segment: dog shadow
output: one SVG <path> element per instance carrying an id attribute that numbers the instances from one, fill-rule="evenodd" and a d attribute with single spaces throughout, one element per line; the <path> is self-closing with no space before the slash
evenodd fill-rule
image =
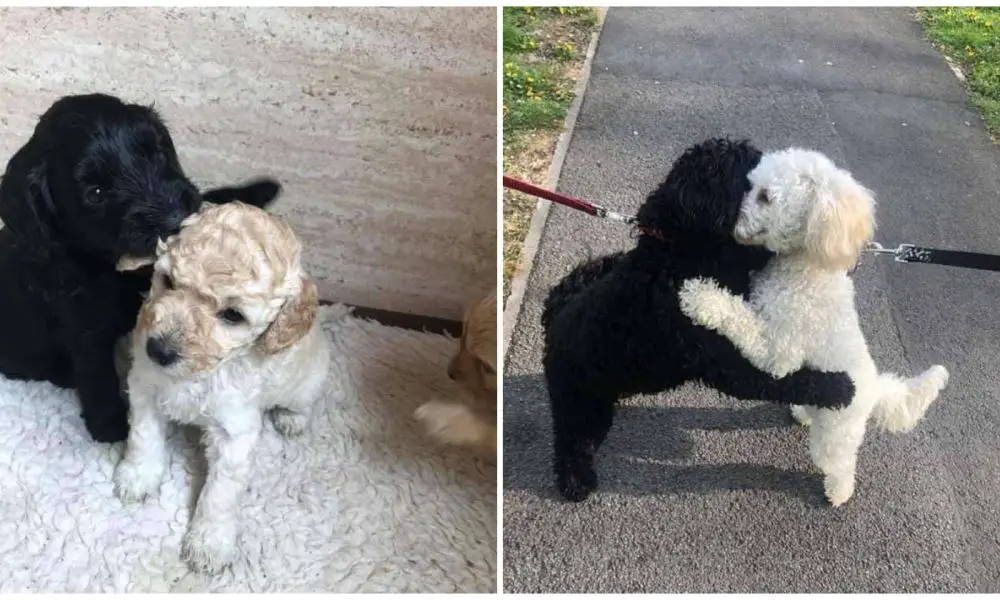
<path id="1" fill-rule="evenodd" d="M 783 493 L 797 498 L 809 507 L 826 507 L 821 474 L 755 464 L 739 463 L 704 465 L 680 465 L 675 462 L 692 459 L 695 446 L 693 431 L 739 431 L 787 428 L 793 433 L 795 425 L 785 406 L 776 404 L 755 404 L 746 408 L 651 406 L 619 405 L 611 431 L 595 458 L 599 482 L 596 492 L 636 496 L 661 495 L 709 494 L 737 490 L 757 490 Z M 556 490 L 552 468 L 552 426 L 544 380 L 541 374 L 504 378 L 503 461 L 504 490 L 526 491 L 546 500 L 565 501 Z"/>

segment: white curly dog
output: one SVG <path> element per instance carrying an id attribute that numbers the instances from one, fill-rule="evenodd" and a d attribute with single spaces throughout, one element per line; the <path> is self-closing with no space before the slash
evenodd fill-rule
<path id="1" fill-rule="evenodd" d="M 301 243 L 290 226 L 276 216 L 246 204 L 234 203 L 211 207 L 185 221 L 180 232 L 158 247 L 151 292 L 141 309 L 132 338 L 132 367 L 129 373 L 130 429 L 125 455 L 114 473 L 116 495 L 124 502 L 139 501 L 158 492 L 168 460 L 165 444 L 168 420 L 203 427 L 208 467 L 207 477 L 182 544 L 182 555 L 195 569 L 212 572 L 232 563 L 237 549 L 239 499 L 248 483 L 252 455 L 267 413 L 278 431 L 288 436 L 302 433 L 309 424 L 313 403 L 321 395 L 332 352 L 317 319 L 317 291 L 301 266 Z"/>
<path id="2" fill-rule="evenodd" d="M 832 372 L 847 372 L 857 388 L 851 405 L 838 411 L 793 405 L 792 413 L 801 424 L 810 426 L 810 456 L 824 475 L 825 494 L 831 505 L 840 506 L 854 494 L 857 456 L 870 415 L 884 431 L 903 432 L 914 428 L 947 383 L 949 371 L 938 365 L 913 378 L 903 379 L 891 373 L 879 374 L 867 346 L 854 305 L 854 285 L 847 272 L 856 264 L 875 230 L 873 194 L 821 153 L 794 148 L 766 154 L 749 176 L 752 187 L 742 205 L 734 236 L 739 243 L 765 246 L 777 255 L 753 278 L 748 302 L 719 287 L 714 280 L 692 279 L 685 282 L 680 293 L 681 310 L 695 322 L 716 331 L 731 340 L 751 363 L 779 378 L 805 366 Z"/>

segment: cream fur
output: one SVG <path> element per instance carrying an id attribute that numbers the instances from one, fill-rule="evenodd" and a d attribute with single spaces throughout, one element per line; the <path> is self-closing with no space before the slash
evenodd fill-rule
<path id="1" fill-rule="evenodd" d="M 423 422 L 429 434 L 442 443 L 474 448 L 495 459 L 496 453 L 496 429 L 497 387 L 496 383 L 497 357 L 497 295 L 495 289 L 467 309 L 463 323 L 463 329 L 457 350 L 448 367 L 448 375 L 461 384 L 473 396 L 467 400 L 431 401 L 415 410 L 415 417 Z"/>
<path id="2" fill-rule="evenodd" d="M 792 413 L 799 422 L 810 426 L 810 454 L 817 467 L 825 474 L 825 494 L 834 507 L 846 502 L 854 492 L 857 455 L 870 417 L 887 432 L 902 432 L 914 428 L 947 383 L 948 370 L 937 364 L 915 378 L 903 379 L 891 373 L 879 374 L 870 354 L 855 311 L 853 283 L 847 272 L 856 262 L 875 230 L 873 195 L 821 153 L 794 148 L 765 155 L 749 176 L 753 188 L 744 201 L 734 235 L 739 242 L 766 246 L 778 255 L 753 279 L 748 303 L 724 290 L 711 280 L 688 279 L 680 293 L 682 311 L 692 320 L 729 338 L 751 363 L 779 378 L 805 366 L 832 372 L 847 372 L 857 388 L 851 405 L 839 411 L 802 406 L 793 406 Z"/>
<path id="3" fill-rule="evenodd" d="M 182 554 L 195 569 L 212 572 L 231 564 L 237 552 L 239 498 L 247 484 L 251 456 L 267 412 L 278 430 L 287 436 L 302 433 L 309 424 L 313 403 L 321 393 L 330 360 L 330 350 L 316 320 L 316 294 L 300 264 L 301 246 L 290 227 L 276 216 L 247 205 L 235 203 L 213 207 L 190 218 L 179 233 L 158 249 L 153 285 L 132 336 L 132 366 L 128 376 L 131 427 L 125 454 L 114 475 L 116 494 L 125 502 L 139 501 L 158 492 L 168 459 L 165 448 L 168 421 L 202 426 L 209 471 L 182 545 Z M 168 336 L 179 348 L 180 360 L 165 368 L 150 359 L 145 346 L 151 336 Z M 236 325 L 219 318 L 225 308 L 237 308 L 246 319 Z M 263 341 L 278 337 L 283 342 L 276 346 Z"/>

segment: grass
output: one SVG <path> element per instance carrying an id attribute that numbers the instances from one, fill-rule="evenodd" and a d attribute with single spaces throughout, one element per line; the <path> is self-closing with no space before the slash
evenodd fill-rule
<path id="1" fill-rule="evenodd" d="M 995 141 L 1000 140 L 1000 7 L 934 7 L 919 9 L 919 17 L 924 26 L 926 34 L 933 44 L 959 67 L 965 75 L 971 102 L 980 109 L 989 132 Z"/>
<path id="2" fill-rule="evenodd" d="M 568 108 L 574 98 L 573 88 L 581 75 L 586 50 L 593 32 L 599 24 L 599 11 L 589 7 L 505 7 L 502 12 L 503 34 L 503 167 L 505 173 L 544 185 L 557 139 L 563 128 Z M 503 248 L 503 298 L 507 299 L 510 284 L 520 259 L 521 251 L 536 201 L 525 195 L 505 190 L 503 199 L 504 215 Z"/>

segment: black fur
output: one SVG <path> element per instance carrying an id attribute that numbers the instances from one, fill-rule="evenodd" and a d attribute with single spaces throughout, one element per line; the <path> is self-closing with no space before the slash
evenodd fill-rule
<path id="1" fill-rule="evenodd" d="M 542 319 L 546 334 L 544 365 L 552 411 L 555 440 L 555 472 L 560 493 L 571 501 L 583 501 L 597 485 L 594 456 L 611 426 L 616 400 L 639 393 L 656 393 L 675 388 L 690 380 L 700 380 L 733 397 L 830 407 L 848 405 L 855 389 L 847 375 L 804 369 L 779 380 L 754 368 L 727 339 L 692 323 L 679 309 L 678 290 L 684 280 L 698 276 L 713 277 L 732 292 L 747 296 L 751 271 L 760 269 L 772 255 L 764 249 L 737 245 L 731 236 L 743 197 L 750 187 L 747 175 L 759 161 L 761 152 L 748 143 L 717 139 L 689 148 L 674 164 L 664 183 L 649 196 L 637 215 L 640 226 L 662 232 L 666 241 L 650 235 L 640 236 L 634 249 L 594 259 L 578 266 L 552 290 L 546 302 Z"/>
<path id="2" fill-rule="evenodd" d="M 27 143 L 10 159 L 0 185 L 0 218 L 4 223 L 0 243 L 0 373 L 12 379 L 47 380 L 59 386 L 78 389 L 87 430 L 95 440 L 105 442 L 123 441 L 128 434 L 127 404 L 120 390 L 112 355 L 115 341 L 133 329 L 143 293 L 149 286 L 149 276 L 116 272 L 115 263 L 123 256 L 151 256 L 158 239 L 178 230 L 182 220 L 200 208 L 203 197 L 182 171 L 169 132 L 153 109 L 101 94 L 62 97 L 44 113 Z M 205 194 L 219 203 L 239 199 L 262 207 L 271 203 L 281 188 L 275 181 L 259 180 L 242 187 L 223 188 Z"/>

